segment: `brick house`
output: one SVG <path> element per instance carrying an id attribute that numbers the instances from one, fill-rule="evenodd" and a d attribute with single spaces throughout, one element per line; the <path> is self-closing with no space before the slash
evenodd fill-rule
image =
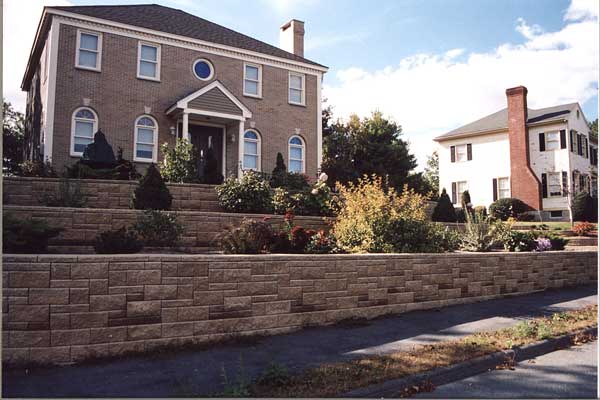
<path id="1" fill-rule="evenodd" d="M 244 168 L 268 172 L 274 168 L 277 153 L 281 152 L 290 171 L 317 175 L 322 158 L 321 121 L 321 82 L 327 67 L 304 58 L 304 22 L 292 20 L 280 28 L 281 49 L 179 10 L 157 5 L 132 5 L 128 6 L 92 6 L 46 7 L 42 14 L 21 88 L 28 93 L 26 120 L 26 158 L 49 160 L 59 171 L 77 160 L 98 129 L 102 130 L 115 151 L 122 147 L 124 158 L 133 160 L 140 169 L 152 162 L 161 162 L 160 145 L 165 142 L 172 146 L 178 138 L 187 138 L 195 145 L 201 163 L 210 147 L 216 156 L 223 175 L 239 175 Z"/>
<path id="2" fill-rule="evenodd" d="M 571 220 L 570 207 L 573 194 L 585 190 L 593 194 L 597 193 L 598 153 L 597 139 L 591 138 L 588 123 L 578 102 L 534 110 L 527 107 L 527 88 L 520 86 L 506 90 L 508 107 L 433 139 L 438 143 L 440 174 L 440 188 L 445 188 L 456 206 L 461 205 L 461 193 L 468 189 L 473 206 L 488 206 L 495 200 L 507 197 L 517 198 L 525 202 L 539 220 Z"/>

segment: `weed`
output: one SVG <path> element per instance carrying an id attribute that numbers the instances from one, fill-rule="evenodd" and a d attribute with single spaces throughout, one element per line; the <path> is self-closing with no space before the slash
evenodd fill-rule
<path id="1" fill-rule="evenodd" d="M 261 375 L 256 381 L 258 385 L 281 386 L 288 384 L 290 380 L 290 376 L 286 366 L 275 362 L 271 362 Z"/>
<path id="2" fill-rule="evenodd" d="M 243 363 L 243 359 L 242 355 L 240 355 L 238 368 L 238 372 L 236 376 L 235 382 L 230 382 L 228 378 L 226 370 L 224 365 L 222 365 L 222 372 L 221 374 L 223 386 L 223 391 L 221 395 L 223 397 L 250 397 L 250 383 L 245 375 Z"/>
<path id="3" fill-rule="evenodd" d="M 520 322 L 513 328 L 515 336 L 519 338 L 527 338 L 533 336 L 536 332 L 536 328 L 534 324 L 528 321 L 523 321 L 521 322 Z"/>
<path id="4" fill-rule="evenodd" d="M 539 340 L 543 340 L 551 337 L 552 335 L 552 330 L 550 326 L 544 322 L 540 322 L 537 326 L 537 330 L 536 335 Z"/>

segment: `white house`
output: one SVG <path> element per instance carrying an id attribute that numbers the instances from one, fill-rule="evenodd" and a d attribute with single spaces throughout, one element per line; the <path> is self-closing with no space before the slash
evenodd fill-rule
<path id="1" fill-rule="evenodd" d="M 597 190 L 598 141 L 591 138 L 589 126 L 578 102 L 535 110 L 527 108 L 527 88 L 520 86 L 506 90 L 508 107 L 478 120 L 458 128 L 434 139 L 438 144 L 440 176 L 440 189 L 446 189 L 455 205 L 460 206 L 462 193 L 468 189 L 473 206 L 488 206 L 499 198 L 513 197 L 524 201 L 539 220 L 571 220 L 570 206 L 573 194 L 583 190 L 596 194 Z"/>

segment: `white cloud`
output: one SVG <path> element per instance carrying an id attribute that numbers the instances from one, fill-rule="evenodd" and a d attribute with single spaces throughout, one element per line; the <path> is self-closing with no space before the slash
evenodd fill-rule
<path id="1" fill-rule="evenodd" d="M 286 15 L 292 12 L 300 10 L 307 7 L 313 6 L 318 3 L 318 0 L 261 0 L 265 5 L 275 12 L 280 15 Z"/>
<path id="2" fill-rule="evenodd" d="M 570 21 L 574 21 L 584 19 L 598 18 L 599 14 L 599 10 L 600 4 L 597 0 L 572 0 L 565 14 L 564 19 Z"/>
<path id="3" fill-rule="evenodd" d="M 528 39 L 522 44 L 503 44 L 489 52 L 465 54 L 457 49 L 440 54 L 417 54 L 403 59 L 397 64 L 374 72 L 355 67 L 336 72 L 340 84 L 324 85 L 324 95 L 333 107 L 336 116 L 345 117 L 352 113 L 365 116 L 377 108 L 403 126 L 404 137 L 411 141 L 411 151 L 417 156 L 421 169 L 425 165 L 426 157 L 436 148 L 431 139 L 452 129 L 506 107 L 505 89 L 523 84 L 529 88 L 528 104 L 532 108 L 536 108 L 577 101 L 582 104 L 597 94 L 599 47 L 597 13 L 577 6 L 572 7 L 581 17 L 574 21 L 569 16 L 569 22 L 557 32 L 543 32 L 540 27 L 530 27 L 522 20 L 518 21 L 517 29 Z"/>
<path id="4" fill-rule="evenodd" d="M 58 6 L 71 4 L 64 0 L 4 0 L 3 23 L 4 27 L 3 48 L 3 79 L 4 96 L 14 105 L 17 110 L 25 111 L 26 93 L 21 91 L 20 86 L 39 21 L 44 5 Z"/>

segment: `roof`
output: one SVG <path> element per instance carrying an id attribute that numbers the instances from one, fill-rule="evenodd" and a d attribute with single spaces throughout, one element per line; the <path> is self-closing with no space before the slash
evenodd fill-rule
<path id="1" fill-rule="evenodd" d="M 139 4 L 137 5 L 111 5 L 89 6 L 54 6 L 45 8 L 50 14 L 54 10 L 62 12 L 67 12 L 147 29 L 241 49 L 323 68 L 327 67 L 264 42 L 188 13 L 181 10 L 154 4 Z M 32 58 L 39 57 L 40 52 L 35 43 L 29 62 L 32 63 Z M 38 32 L 48 29 L 48 19 L 42 19 Z M 25 90 L 32 75 L 28 70 L 23 81 Z"/>
<path id="2" fill-rule="evenodd" d="M 435 138 L 436 141 L 444 140 L 471 134 L 475 134 L 493 131 L 508 129 L 508 109 L 506 108 L 475 121 L 455 129 L 449 132 Z M 568 114 L 579 104 L 577 103 L 570 103 L 562 105 L 538 109 L 528 109 L 528 116 L 527 123 L 530 124 L 541 122 L 559 121 L 565 119 Z"/>

